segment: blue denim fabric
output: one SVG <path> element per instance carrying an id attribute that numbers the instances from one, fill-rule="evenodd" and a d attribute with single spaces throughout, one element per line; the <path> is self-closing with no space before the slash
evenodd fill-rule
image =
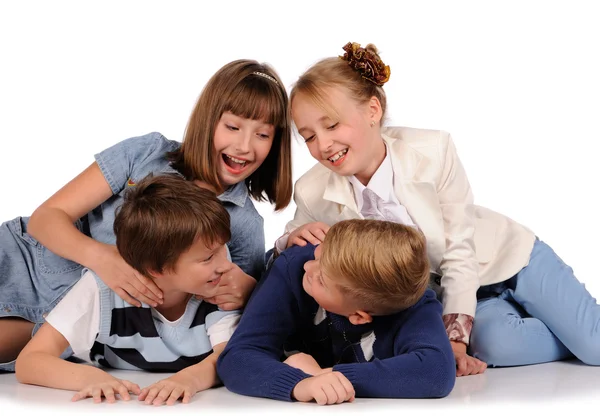
<path id="1" fill-rule="evenodd" d="M 478 293 L 478 301 L 469 349 L 471 354 L 492 366 L 515 366 L 542 363 L 576 357 L 586 364 L 600 365 L 600 306 L 574 275 L 572 269 L 562 261 L 546 243 L 536 239 L 528 265 L 512 278 L 501 283 L 481 287 Z"/>
<path id="2" fill-rule="evenodd" d="M 0 317 L 20 317 L 37 324 L 35 331 L 44 320 L 44 315 L 50 311 L 81 276 L 82 266 L 52 253 L 27 233 L 28 217 L 19 217 L 0 225 Z M 98 241 L 114 245 L 116 240 L 113 230 L 115 211 L 122 203 L 126 189 L 149 174 L 176 173 L 165 156 L 167 152 L 177 150 L 181 144 L 167 139 L 159 133 L 152 133 L 127 139 L 95 155 L 96 160 L 114 195 L 75 223 L 80 231 Z M 219 197 L 231 217 L 231 237 L 228 248 L 232 261 L 248 274 L 259 279 L 264 269 L 265 240 L 264 236 L 263 219 L 252 203 L 245 182 L 232 186 Z M 0 364 L 0 370 L 14 370 L 14 363 Z"/>

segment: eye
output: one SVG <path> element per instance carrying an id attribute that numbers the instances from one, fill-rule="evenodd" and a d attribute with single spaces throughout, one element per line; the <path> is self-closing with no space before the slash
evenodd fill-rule
<path id="1" fill-rule="evenodd" d="M 313 135 L 307 138 L 305 138 L 305 143 L 311 142 L 315 137 L 315 135 Z"/>
<path id="2" fill-rule="evenodd" d="M 261 139 L 270 139 L 270 135 L 268 134 L 261 133 L 257 134 Z"/>
<path id="3" fill-rule="evenodd" d="M 329 130 L 333 130 L 338 126 L 339 122 L 336 122 L 336 123 L 332 125 L 327 128 Z"/>
<path id="4" fill-rule="evenodd" d="M 225 124 L 226 128 L 231 131 L 239 131 L 239 128 L 238 128 L 234 126 L 229 124 Z"/>
<path id="5" fill-rule="evenodd" d="M 214 254 L 215 253 L 211 253 L 209 257 L 203 260 L 202 262 L 207 262 L 211 260 L 213 258 Z"/>

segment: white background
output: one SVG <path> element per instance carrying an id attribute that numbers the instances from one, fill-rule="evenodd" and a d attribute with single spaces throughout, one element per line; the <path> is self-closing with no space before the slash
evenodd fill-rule
<path id="1" fill-rule="evenodd" d="M 188 117 L 205 82 L 220 67 L 233 59 L 250 58 L 272 64 L 289 90 L 298 76 L 319 58 L 343 54 L 341 47 L 349 41 L 376 44 L 392 75 L 386 86 L 389 124 L 446 130 L 452 134 L 479 204 L 497 210 L 530 227 L 566 261 L 594 295 L 600 295 L 598 260 L 600 222 L 596 205 L 598 193 L 597 151 L 600 138 L 597 127 L 600 112 L 600 26 L 592 1 L 452 1 L 303 1 L 295 3 L 256 0 L 195 2 L 119 1 L 90 2 L 62 1 L 0 2 L 0 221 L 31 213 L 38 205 L 93 161 L 93 154 L 127 138 L 158 130 L 172 140 L 181 140 Z M 295 209 L 294 205 L 276 215 L 268 205 L 257 206 L 265 219 L 267 247 L 280 235 Z M 294 181 L 314 163 L 299 138 L 294 139 Z"/>

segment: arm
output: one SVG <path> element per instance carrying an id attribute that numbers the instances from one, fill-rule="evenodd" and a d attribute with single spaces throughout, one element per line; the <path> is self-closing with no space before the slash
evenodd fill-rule
<path id="1" fill-rule="evenodd" d="M 69 345 L 78 353 L 90 350 L 99 329 L 99 317 L 100 313 L 98 289 L 93 275 L 88 271 L 51 312 L 45 323 L 21 352 L 16 363 L 16 376 L 19 382 L 55 388 L 82 391 L 73 400 L 92 395 L 98 402 L 103 393 L 109 401 L 114 401 L 114 393 L 119 392 L 124 399 L 129 399 L 129 391 L 139 392 L 137 385 L 114 377 L 104 371 L 89 365 L 77 364 L 63 360 L 60 356 Z"/>
<path id="2" fill-rule="evenodd" d="M 113 379 L 111 375 L 93 366 L 73 363 L 60 358 L 60 356 L 69 345 L 64 336 L 48 323 L 44 323 L 17 358 L 15 371 L 17 380 L 25 384 L 31 384 L 53 388 L 78 391 L 92 384 Z"/>
<path id="3" fill-rule="evenodd" d="M 427 296 L 423 303 L 410 309 L 404 318 L 404 322 L 398 330 L 394 339 L 394 356 L 386 359 L 376 359 L 367 363 L 340 364 L 333 367 L 333 371 L 339 371 L 353 384 L 357 397 L 384 398 L 421 398 L 444 397 L 449 394 L 455 384 L 455 364 L 453 354 L 440 316 L 441 310 L 439 302 L 432 296 Z"/>
<path id="4" fill-rule="evenodd" d="M 74 225 L 77 220 L 108 199 L 113 195 L 110 187 L 103 176 L 97 163 L 93 163 L 80 174 L 53 195 L 34 211 L 28 225 L 28 232 L 41 243 L 54 253 L 66 259 L 72 260 L 82 265 L 94 269 L 100 262 L 98 255 L 105 255 L 108 251 L 109 246 L 93 239 L 80 232 Z"/>
<path id="5" fill-rule="evenodd" d="M 75 222 L 125 187 L 135 160 L 145 158 L 137 153 L 127 151 L 133 149 L 142 149 L 141 145 L 145 145 L 145 153 L 150 153 L 147 139 L 144 144 L 133 139 L 118 144 L 106 150 L 97 157 L 98 161 L 92 164 L 37 208 L 31 216 L 28 227 L 29 233 L 52 252 L 66 259 L 72 260 L 97 272 L 116 293 L 130 304 L 140 306 L 138 299 L 154 306 L 160 301 L 161 292 L 151 280 L 143 277 L 125 263 L 115 247 L 95 240 L 79 231 L 74 225 Z"/>
<path id="6" fill-rule="evenodd" d="M 298 278 L 291 278 L 287 268 L 287 258 L 283 256 L 276 261 L 268 275 L 254 294 L 243 315 L 237 328 L 218 361 L 217 366 L 218 374 L 225 385 L 230 391 L 244 395 L 290 401 L 292 391 L 296 384 L 310 375 L 280 362 L 283 351 L 283 345 L 288 336 L 296 331 L 296 320 L 299 315 L 298 302 L 290 285 L 290 281 L 298 281 Z"/>
<path id="7" fill-rule="evenodd" d="M 479 287 L 478 264 L 475 256 L 474 237 L 475 226 L 474 221 L 474 200 L 466 173 L 461 163 L 450 135 L 446 133 L 442 143 L 442 151 L 445 157 L 438 187 L 438 195 L 442 212 L 445 231 L 446 248 L 440 266 L 442 272 L 441 285 L 443 294 L 444 316 L 447 332 L 453 340 L 468 344 L 471 328 L 476 306 L 476 292 Z"/>

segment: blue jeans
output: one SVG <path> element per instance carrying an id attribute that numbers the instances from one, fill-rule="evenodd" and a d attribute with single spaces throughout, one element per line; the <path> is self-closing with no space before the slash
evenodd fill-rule
<path id="1" fill-rule="evenodd" d="M 471 355 L 486 362 L 490 366 L 515 366 L 550 362 L 575 357 L 588 365 L 600 365 L 600 306 L 574 275 L 572 269 L 561 260 L 547 244 L 536 239 L 531 255 L 529 264 L 513 277 L 501 283 L 481 287 L 478 292 L 478 300 L 469 349 Z"/>

